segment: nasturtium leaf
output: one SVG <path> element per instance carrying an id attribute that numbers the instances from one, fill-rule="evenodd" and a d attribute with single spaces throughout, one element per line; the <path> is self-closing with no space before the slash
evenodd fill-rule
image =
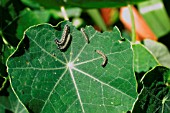
<path id="1" fill-rule="evenodd" d="M 49 11 L 45 10 L 37 10 L 33 11 L 27 8 L 28 9 L 25 9 L 22 11 L 20 13 L 21 16 L 20 17 L 18 20 L 17 35 L 18 38 L 21 39 L 22 39 L 23 34 L 26 29 L 31 26 L 34 25 L 47 22 L 49 21 L 50 15 Z"/>
<path id="2" fill-rule="evenodd" d="M 5 86 L 6 82 L 7 82 L 7 78 L 3 76 L 0 74 L 0 93 L 2 91 Z"/>
<path id="3" fill-rule="evenodd" d="M 38 3 L 32 0 L 21 0 L 22 3 L 30 7 L 31 8 L 36 8 L 34 9 L 38 8 L 37 9 L 41 7 Z"/>
<path id="4" fill-rule="evenodd" d="M 60 30 L 54 29 L 57 28 L 48 24 L 44 24 L 31 27 L 25 33 L 25 37 L 19 46 L 17 50 L 8 61 L 8 72 L 10 76 L 11 84 L 14 90 L 24 105 L 34 112 L 38 113 L 42 112 L 59 113 L 69 112 L 71 113 L 75 112 L 92 113 L 117 113 L 125 112 L 131 109 L 137 97 L 136 86 L 136 82 L 133 70 L 133 53 L 131 45 L 129 41 L 121 37 L 118 28 L 115 27 L 112 32 L 105 32 L 101 33 L 96 31 L 92 26 L 85 26 L 85 31 L 90 41 L 89 45 L 86 41 L 82 33 L 78 30 L 68 21 L 64 21 L 56 27 L 62 29 Z M 56 39 L 60 39 L 63 29 L 66 24 L 70 26 L 71 41 L 65 51 L 60 51 L 54 41 Z M 95 50 L 100 50 L 108 57 L 108 61 L 105 67 L 102 67 L 103 60 L 102 56 L 95 52 Z M 26 39 L 29 45 L 25 48 L 24 53 L 20 53 L 22 42 L 25 42 Z"/>
<path id="5" fill-rule="evenodd" d="M 144 39 L 144 44 L 152 53 L 157 59 L 160 63 L 161 65 L 166 66 L 169 68 L 170 68 L 170 53 L 167 47 L 163 44 L 162 43 L 147 39 L 145 41 Z"/>
<path id="6" fill-rule="evenodd" d="M 28 113 L 28 111 L 25 106 L 21 103 L 12 90 L 10 86 L 7 90 L 9 94 L 7 95 L 2 95 L 4 96 L 0 95 L 0 113 L 8 113 L 6 112 L 10 113 L 8 112 L 17 113 Z"/>
<path id="7" fill-rule="evenodd" d="M 132 113 L 138 113 L 139 111 L 142 113 L 169 113 L 170 109 L 170 88 L 169 84 L 170 74 L 170 69 L 167 68 L 162 66 L 158 66 L 146 73 L 146 74 L 141 81 L 143 84 L 143 89 L 141 93 L 140 93 L 138 98 L 134 106 L 134 108 L 132 111 Z"/>
<path id="8" fill-rule="evenodd" d="M 134 44 L 132 45 L 134 52 L 134 69 L 136 78 L 138 85 L 138 89 L 137 87 L 138 92 L 140 92 L 142 88 L 142 85 L 140 81 L 144 74 L 152 68 L 160 64 L 158 62 L 156 59 L 146 47 L 141 44 Z"/>
<path id="9" fill-rule="evenodd" d="M 19 13 L 22 9 L 24 7 L 22 3 L 18 0 L 15 1 L 15 2 L 11 0 L 1 0 L 0 5 L 1 18 L 0 19 L 0 34 L 1 38 L 3 41 L 0 40 L 0 48 L 1 50 L 1 46 L 9 46 L 14 48 L 18 45 L 19 41 L 16 36 L 17 19 L 20 18 L 21 14 L 20 16 Z"/>
<path id="10" fill-rule="evenodd" d="M 134 68 L 135 72 L 139 72 L 138 73 L 142 72 L 146 72 L 150 70 L 152 68 L 160 64 L 158 62 L 157 60 L 147 48 L 141 44 L 133 44 L 134 56 Z"/>
<path id="11" fill-rule="evenodd" d="M 0 59 L 3 65 L 4 64 L 5 66 L 7 58 L 13 53 L 15 49 L 14 48 L 4 44 L 2 44 L 2 48 L 1 52 L 2 50 L 2 54 L 0 58 Z M 0 70 L 1 70 L 1 69 L 0 68 Z"/>
<path id="12" fill-rule="evenodd" d="M 111 7 L 116 7 L 127 6 L 129 4 L 136 4 L 143 1 L 147 1 L 145 0 L 120 0 L 122 1 L 114 0 L 106 0 L 108 1 L 104 0 L 73 0 L 75 1 L 71 0 L 50 0 L 46 1 L 38 0 L 30 0 L 36 2 L 45 7 L 46 8 L 59 8 L 59 6 L 63 6 L 70 7 L 70 6 L 74 7 L 89 8 L 96 8 Z"/>

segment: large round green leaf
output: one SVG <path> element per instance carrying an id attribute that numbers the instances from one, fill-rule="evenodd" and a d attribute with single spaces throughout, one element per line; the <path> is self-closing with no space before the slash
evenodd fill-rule
<path id="1" fill-rule="evenodd" d="M 10 76 L 12 86 L 14 90 L 20 99 L 28 108 L 34 112 L 48 112 L 52 113 L 54 112 L 58 113 L 71 112 L 71 113 L 75 112 L 80 113 L 80 112 L 87 113 L 117 113 L 125 112 L 132 109 L 133 104 L 137 97 L 136 88 L 136 82 L 133 70 L 133 54 L 131 45 L 129 41 L 121 37 L 119 30 L 115 27 L 112 32 L 108 32 L 100 33 L 95 30 L 90 26 L 86 26 L 85 31 L 88 37 L 89 37 L 90 43 L 88 44 L 80 31 L 78 30 L 68 22 L 61 22 L 61 31 L 57 30 L 53 26 L 46 24 L 31 27 L 25 32 L 26 36 L 23 40 L 15 53 L 8 61 L 8 72 Z M 70 31 L 72 38 L 71 43 L 65 52 L 60 51 L 54 41 L 56 38 L 60 38 L 62 34 L 64 26 L 66 24 L 70 26 Z M 99 50 L 103 52 L 107 57 L 108 61 L 105 67 L 101 66 L 103 60 L 102 56 L 95 52 L 95 50 Z M 24 53 L 20 53 L 22 43 L 26 41 L 29 43 L 29 46 L 25 48 Z"/>

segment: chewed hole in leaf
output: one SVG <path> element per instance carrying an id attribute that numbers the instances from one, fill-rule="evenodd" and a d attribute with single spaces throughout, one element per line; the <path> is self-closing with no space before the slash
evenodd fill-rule
<path id="1" fill-rule="evenodd" d="M 119 43 L 123 43 L 121 42 L 125 41 L 125 38 L 121 38 L 123 39 L 119 40 Z"/>
<path id="2" fill-rule="evenodd" d="M 30 42 L 29 39 L 25 34 L 25 36 L 23 40 L 19 46 L 17 50 L 13 56 L 11 57 L 18 57 L 23 55 L 24 53 L 25 55 L 26 50 L 27 52 L 30 46 Z"/>

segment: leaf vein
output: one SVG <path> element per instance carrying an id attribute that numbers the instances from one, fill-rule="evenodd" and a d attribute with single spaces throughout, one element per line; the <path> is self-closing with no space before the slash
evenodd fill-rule
<path id="1" fill-rule="evenodd" d="M 60 62 L 60 63 L 65 64 L 66 64 L 66 63 L 59 59 L 54 56 L 48 52 L 42 47 L 34 40 L 30 38 L 38 47 L 48 55 Z"/>
<path id="2" fill-rule="evenodd" d="M 81 98 L 79 93 L 78 88 L 76 84 L 76 82 L 73 75 L 72 70 L 69 68 L 70 73 L 73 83 L 75 87 L 78 98 L 78 99 L 80 103 L 81 108 L 83 113 L 85 113 L 85 112 Z"/>
<path id="3" fill-rule="evenodd" d="M 58 80 L 49 94 L 46 101 L 45 102 L 43 106 L 41 111 L 43 111 L 43 110 L 45 107 L 47 103 L 47 102 L 50 98 L 53 92 L 57 86 L 60 82 L 67 71 L 67 69 L 66 69 Z"/>
<path id="4" fill-rule="evenodd" d="M 78 68 L 73 67 L 73 69 L 91 78 L 96 81 L 97 81 L 103 85 L 107 86 L 117 91 L 117 92 L 121 92 L 120 93 L 127 96 L 132 99 L 136 99 L 134 98 L 133 97 L 129 95 L 114 87 L 109 85 L 110 84 L 107 84 L 100 80 L 87 73 L 82 71 L 83 70 L 76 69 Z"/>

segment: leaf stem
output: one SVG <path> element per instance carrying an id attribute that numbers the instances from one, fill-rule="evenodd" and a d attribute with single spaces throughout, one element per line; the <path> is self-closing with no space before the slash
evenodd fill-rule
<path id="1" fill-rule="evenodd" d="M 135 24 L 134 15 L 132 10 L 132 6 L 129 4 L 128 6 L 130 14 L 131 19 L 132 31 L 132 42 L 135 42 L 136 40 L 136 35 Z"/>
<path id="2" fill-rule="evenodd" d="M 12 49 L 14 49 L 14 47 L 10 44 L 8 42 L 3 35 L 2 31 L 0 31 L 0 35 L 2 38 L 3 43 Z"/>
<path id="3" fill-rule="evenodd" d="M 60 7 L 61 11 L 61 12 L 65 20 L 69 20 L 69 18 L 68 17 L 64 6 L 62 6 Z"/>
<path id="4" fill-rule="evenodd" d="M 0 74 L 1 77 L 5 79 L 4 82 L 3 81 L 1 88 L 0 86 L 0 91 L 4 88 L 6 83 L 8 79 L 7 77 L 2 77 Z"/>

